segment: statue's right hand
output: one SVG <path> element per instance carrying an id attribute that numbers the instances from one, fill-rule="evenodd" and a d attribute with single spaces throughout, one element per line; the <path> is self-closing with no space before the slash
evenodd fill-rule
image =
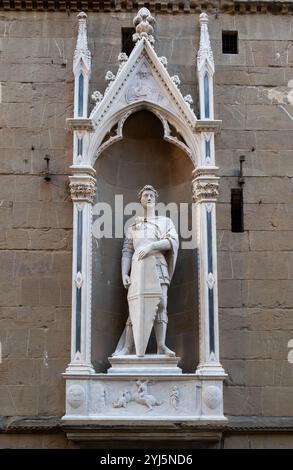
<path id="1" fill-rule="evenodd" d="M 131 281 L 129 275 L 125 274 L 122 277 L 124 287 L 127 289 L 128 289 L 131 283 Z"/>

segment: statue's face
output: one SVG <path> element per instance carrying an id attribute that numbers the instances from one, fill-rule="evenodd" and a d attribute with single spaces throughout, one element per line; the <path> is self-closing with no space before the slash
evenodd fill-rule
<path id="1" fill-rule="evenodd" d="M 146 190 L 142 193 L 141 200 L 141 204 L 143 207 L 144 208 L 154 207 L 156 203 L 156 198 L 155 193 L 151 190 Z"/>

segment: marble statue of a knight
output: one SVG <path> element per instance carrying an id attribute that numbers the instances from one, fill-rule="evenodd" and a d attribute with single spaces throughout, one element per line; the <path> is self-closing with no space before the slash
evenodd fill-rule
<path id="1" fill-rule="evenodd" d="M 129 226 L 124 240 L 122 252 L 122 278 L 124 286 L 128 291 L 129 316 L 126 322 L 126 326 L 113 355 L 116 356 L 132 354 L 139 356 L 144 356 L 153 326 L 157 344 L 157 355 L 176 356 L 165 344 L 168 319 L 167 312 L 167 298 L 168 290 L 175 267 L 178 249 L 178 236 L 171 218 L 155 215 L 155 206 L 158 195 L 156 190 L 151 185 L 145 185 L 139 193 L 139 200 L 144 210 L 144 217 L 137 217 L 134 224 Z"/>

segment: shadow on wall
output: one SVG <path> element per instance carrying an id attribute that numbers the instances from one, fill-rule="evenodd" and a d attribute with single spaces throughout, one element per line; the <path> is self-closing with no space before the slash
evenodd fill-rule
<path id="1" fill-rule="evenodd" d="M 124 125 L 122 140 L 110 146 L 101 154 L 96 163 L 97 179 L 97 202 L 107 202 L 112 206 L 113 220 L 115 194 L 123 195 L 124 205 L 137 201 L 138 190 L 146 184 L 152 184 L 159 192 L 159 202 L 171 203 L 192 202 L 192 192 L 191 185 L 193 165 L 186 154 L 176 146 L 163 140 L 163 126 L 155 115 L 147 111 L 139 111 L 128 118 Z M 123 331 L 128 314 L 128 309 L 126 293 L 121 280 L 121 260 L 122 238 L 105 238 L 98 240 L 93 238 L 92 337 L 92 361 L 97 372 L 105 372 L 109 365 L 108 358 L 114 351 L 120 335 Z M 184 372 L 194 372 L 198 361 L 198 303 L 197 292 L 198 288 L 196 258 L 195 250 L 184 250 L 180 249 L 175 271 L 169 291 L 168 309 L 169 319 L 167 338 L 167 344 L 182 358 L 180 364 Z M 155 352 L 155 339 L 152 333 L 147 352 Z"/>

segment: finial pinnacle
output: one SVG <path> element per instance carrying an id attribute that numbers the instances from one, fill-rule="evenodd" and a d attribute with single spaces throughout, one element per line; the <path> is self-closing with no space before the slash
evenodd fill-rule
<path id="1" fill-rule="evenodd" d="M 86 13 L 82 11 L 82 12 L 78 13 L 77 17 L 78 21 L 78 29 L 77 42 L 75 51 L 74 56 L 74 62 L 73 66 L 75 67 L 79 62 L 81 58 L 82 58 L 87 68 L 90 69 L 91 63 L 91 54 L 88 47 L 87 34 L 87 23 L 86 19 L 87 17 Z"/>
<path id="2" fill-rule="evenodd" d="M 141 39 L 146 38 L 152 45 L 155 41 L 153 36 L 154 30 L 153 26 L 156 21 L 147 8 L 143 7 L 138 12 L 137 16 L 134 18 L 133 23 L 136 28 L 136 32 L 133 36 L 133 41 L 136 42 Z"/>
<path id="3" fill-rule="evenodd" d="M 79 20 L 83 20 L 87 18 L 87 14 L 84 12 L 82 11 L 78 13 L 77 17 Z"/>
<path id="4" fill-rule="evenodd" d="M 208 29 L 208 25 L 209 19 L 207 13 L 204 12 L 199 15 L 200 29 L 200 45 L 197 57 L 197 67 L 199 71 L 202 68 L 205 62 L 208 61 L 213 70 L 214 68 L 214 64 L 213 53 L 211 47 Z"/>
<path id="5" fill-rule="evenodd" d="M 203 12 L 202 12 L 199 17 L 199 20 L 200 24 L 208 24 L 209 20 L 207 13 Z"/>

